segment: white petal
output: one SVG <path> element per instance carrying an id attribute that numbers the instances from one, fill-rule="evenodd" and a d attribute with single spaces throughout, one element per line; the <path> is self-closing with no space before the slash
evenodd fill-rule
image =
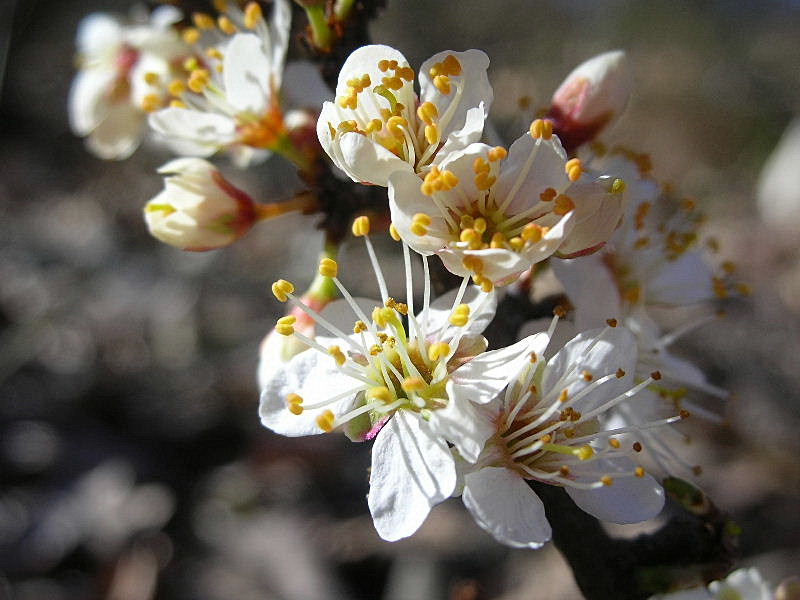
<path id="1" fill-rule="evenodd" d="M 575 203 L 575 225 L 572 230 L 558 250 L 559 254 L 568 257 L 587 250 L 597 248 L 609 240 L 619 224 L 624 211 L 623 194 L 617 194 L 607 193 L 601 186 L 594 183 L 570 187 L 569 194 Z"/>
<path id="2" fill-rule="evenodd" d="M 731 598 L 740 598 L 743 600 L 772 600 L 773 596 L 766 582 L 765 582 L 756 568 L 751 568 L 747 569 L 739 569 L 730 574 L 725 580 L 712 582 L 708 587 L 714 598 L 721 600 Z"/>
<path id="3" fill-rule="evenodd" d="M 345 166 L 345 171 L 356 181 L 365 182 L 384 187 L 388 185 L 389 176 L 396 171 L 401 170 L 411 171 L 412 167 L 385 148 L 370 140 L 362 134 L 351 132 L 340 136 L 339 143 L 343 162 Z"/>
<path id="4" fill-rule="evenodd" d="M 286 400 L 288 394 L 295 393 L 303 398 L 304 404 L 309 405 L 324 401 L 348 390 L 358 388 L 360 382 L 343 374 L 336 369 L 334 359 L 315 350 L 308 350 L 293 357 L 283 368 L 276 371 L 271 379 L 263 383 L 259 412 L 262 424 L 276 433 L 288 436 L 300 436 L 323 433 L 316 423 L 316 418 L 326 410 L 331 410 L 334 415 L 341 415 L 351 407 L 355 393 L 321 408 L 304 410 L 299 416 L 288 411 Z"/>
<path id="5" fill-rule="evenodd" d="M 247 111 L 257 114 L 263 113 L 267 108 L 271 95 L 270 84 L 271 62 L 264 50 L 260 38 L 253 34 L 238 33 L 234 35 L 226 47 L 223 65 L 223 79 L 227 101 L 238 111 Z"/>
<path id="6" fill-rule="evenodd" d="M 537 549 L 551 539 L 552 532 L 545 514 L 543 503 L 521 477 L 506 468 L 498 467 L 487 467 L 466 475 L 463 502 L 479 526 L 492 535 L 500 542 L 513 547 Z"/>
<path id="7" fill-rule="evenodd" d="M 349 95 L 348 81 L 354 78 L 360 78 L 365 74 L 369 75 L 371 84 L 362 94 L 372 94 L 371 90 L 376 86 L 381 84 L 383 77 L 394 75 L 392 71 L 385 72 L 379 71 L 378 64 L 381 60 L 396 60 L 400 67 L 408 66 L 408 62 L 402 53 L 388 46 L 382 45 L 367 45 L 359 48 L 352 52 L 343 65 L 338 78 L 336 93 L 336 97 Z M 405 81 L 401 89 L 392 91 L 398 101 L 411 110 L 415 110 L 416 102 L 416 95 L 413 90 L 413 82 Z M 367 102 L 362 106 L 367 115 L 367 120 L 373 118 L 381 118 L 379 113 L 371 102 Z M 388 101 L 378 96 L 374 98 L 379 107 L 388 107 Z M 346 114 L 355 114 L 349 109 L 345 109 Z M 359 96 L 359 106 L 361 110 L 361 100 Z"/>
<path id="8" fill-rule="evenodd" d="M 370 486 L 368 502 L 376 529 L 383 539 L 393 541 L 412 535 L 423 523 L 432 507 L 451 496 L 456 486 L 456 472 L 454 462 L 446 443 L 432 432 L 430 426 L 417 415 L 408 411 L 398 411 L 381 430 L 376 439 L 372 452 Z"/>
<path id="9" fill-rule="evenodd" d="M 482 353 L 452 373 L 448 389 L 449 397 L 457 396 L 479 404 L 484 404 L 489 402 L 501 392 L 511 380 L 515 378 L 529 360 L 530 351 L 539 351 L 547 335 L 542 338 L 540 334 L 522 340 L 510 346 Z"/>
<path id="10" fill-rule="evenodd" d="M 543 378 L 542 393 L 546 395 L 556 388 L 567 388 L 569 397 L 573 397 L 590 384 L 580 374 L 585 370 L 592 374 L 595 379 L 614 373 L 621 368 L 626 373 L 624 377 L 619 379 L 615 377 L 599 386 L 594 388 L 574 407 L 581 412 L 586 412 L 612 399 L 632 386 L 631 380 L 634 372 L 637 358 L 637 346 L 634 336 L 626 327 L 618 327 L 590 330 L 582 333 L 575 337 L 548 362 Z"/>
<path id="11" fill-rule="evenodd" d="M 466 112 L 463 128 L 452 132 L 448 135 L 442 148 L 437 151 L 433 164 L 438 164 L 447 158 L 450 154 L 464 149 L 471 144 L 479 142 L 482 136 L 486 117 L 485 105 L 482 101 L 479 106 L 471 108 Z"/>
<path id="12" fill-rule="evenodd" d="M 91 133 L 87 139 L 87 146 L 97 156 L 104 159 L 121 160 L 130 156 L 137 148 L 144 132 L 144 114 L 133 106 L 126 104 L 119 104 L 110 108 L 105 118 Z"/>
<path id="13" fill-rule="evenodd" d="M 341 120 L 336 107 L 333 102 L 328 101 L 323 103 L 321 111 L 317 123 L 317 135 L 322 147 L 334 163 L 340 170 L 345 171 L 345 167 L 341 161 L 338 140 L 335 140 L 330 130 L 331 126 L 335 129 Z"/>
<path id="14" fill-rule="evenodd" d="M 658 273 L 648 281 L 645 290 L 648 303 L 657 303 L 675 305 L 685 305 L 705 301 L 714 298 L 712 282 L 712 271 L 707 263 L 698 252 L 685 252 L 673 261 L 664 261 Z"/>
<path id="15" fill-rule="evenodd" d="M 421 179 L 409 169 L 408 171 L 396 171 L 389 176 L 388 185 L 389 206 L 392 222 L 404 242 L 416 252 L 425 255 L 430 255 L 441 248 L 450 235 L 446 221 L 429 198 L 420 191 Z M 417 235 L 411 231 L 414 216 L 421 213 L 427 215 L 432 219 L 425 235 Z"/>
<path id="16" fill-rule="evenodd" d="M 116 18 L 104 13 L 92 13 L 80 21 L 77 34 L 78 51 L 91 56 L 114 51 L 122 43 L 122 28 Z"/>
<path id="17" fill-rule="evenodd" d="M 447 139 L 451 133 L 464 127 L 468 110 L 483 104 L 484 116 L 487 114 L 493 99 L 493 91 L 488 80 L 487 70 L 489 65 L 489 57 L 480 50 L 471 49 L 464 52 L 445 51 L 438 53 L 423 63 L 420 69 L 421 102 L 429 101 L 437 106 L 442 138 Z M 434 85 L 429 72 L 433 65 L 444 60 L 449 55 L 455 56 L 461 64 L 463 73 L 459 76 L 450 76 L 451 84 L 451 92 L 447 95 L 442 94 Z M 456 85 L 463 85 L 461 94 L 456 94 Z"/>
<path id="18" fill-rule="evenodd" d="M 576 329 L 581 330 L 599 327 L 609 318 L 621 319 L 621 302 L 616 284 L 609 269 L 605 264 L 600 253 L 574 259 L 552 260 L 550 264 L 556 276 L 564 287 L 571 303 L 575 308 Z"/>
<path id="19" fill-rule="evenodd" d="M 87 69 L 79 72 L 73 81 L 70 91 L 68 102 L 70 125 L 75 134 L 81 136 L 88 135 L 105 117 L 110 108 L 107 98 L 110 89 L 116 77 L 116 71 L 104 69 Z"/>
<path id="20" fill-rule="evenodd" d="M 601 520 L 623 524 L 642 522 L 658 515 L 663 507 L 665 499 L 663 488 L 654 478 L 647 474 L 643 477 L 629 476 L 614 477 L 614 472 L 633 471 L 634 463 L 625 457 L 614 461 L 601 459 L 587 462 L 585 466 L 595 472 L 600 468 L 613 479 L 612 485 L 586 490 L 566 486 L 566 491 L 581 509 Z M 578 480 L 582 480 L 580 473 L 581 462 L 573 465 L 573 470 Z M 595 477 L 587 481 L 598 479 Z"/>
<path id="21" fill-rule="evenodd" d="M 485 415 L 478 411 L 472 403 L 456 394 L 449 393 L 452 382 L 448 382 L 448 391 L 449 401 L 445 407 L 431 412 L 430 425 L 438 434 L 454 444 L 462 458 L 472 464 L 476 462 L 486 442 L 495 432 L 495 426 Z"/>
<path id="22" fill-rule="evenodd" d="M 468 286 L 460 303 L 469 305 L 470 311 L 469 321 L 464 327 L 456 328 L 449 323 L 449 319 L 452 314 L 453 306 L 458 289 L 454 289 L 438 297 L 430 304 L 427 316 L 427 334 L 429 341 L 438 340 L 448 341 L 459 331 L 465 337 L 477 336 L 483 332 L 494 317 L 497 303 L 497 295 L 493 292 L 486 294 L 475 286 Z M 417 320 L 423 320 L 423 316 L 419 315 Z"/>
<path id="23" fill-rule="evenodd" d="M 290 39 L 291 21 L 291 3 L 287 0 L 275 0 L 269 26 L 271 47 L 271 72 L 276 88 L 281 88 L 282 76 L 286 55 Z"/>
<path id="24" fill-rule="evenodd" d="M 152 129 L 163 136 L 164 141 L 169 145 L 178 146 L 183 153 L 195 156 L 209 156 L 219 149 L 235 140 L 235 123 L 231 118 L 221 115 L 180 108 L 168 108 L 152 113 L 149 117 L 149 123 Z"/>
<path id="25" fill-rule="evenodd" d="M 548 187 L 557 190 L 562 189 L 569 183 L 564 168 L 567 158 L 558 138 L 554 136 L 548 140 L 532 138 L 527 131 L 510 146 L 507 159 L 503 162 L 498 180 L 494 187 L 496 199 L 505 199 L 513 189 L 517 188 L 506 214 L 516 214 L 539 203 L 539 195 Z"/>

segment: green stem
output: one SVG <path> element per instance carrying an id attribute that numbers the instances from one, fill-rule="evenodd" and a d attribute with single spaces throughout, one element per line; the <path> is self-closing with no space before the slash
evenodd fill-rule
<path id="1" fill-rule="evenodd" d="M 354 4 L 354 0 L 338 0 L 335 4 L 334 13 L 338 21 L 345 21 L 348 17 L 352 9 Z"/>
<path id="2" fill-rule="evenodd" d="M 333 33 L 329 26 L 324 5 L 306 6 L 305 8 L 306 14 L 311 28 L 313 44 L 319 49 L 325 51 L 329 51 L 332 44 Z"/>

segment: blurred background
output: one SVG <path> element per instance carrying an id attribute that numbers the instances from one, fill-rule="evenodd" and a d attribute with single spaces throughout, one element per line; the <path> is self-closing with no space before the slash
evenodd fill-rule
<path id="1" fill-rule="evenodd" d="M 269 227 L 257 228 L 230 249 L 202 254 L 183 253 L 149 238 L 140 210 L 163 185 L 154 170 L 170 157 L 160 148 L 144 147 L 125 162 L 104 162 L 90 155 L 68 129 L 65 100 L 74 71 L 74 36 L 79 19 L 93 11 L 128 12 L 128 0 L 5 0 L 0 6 L 0 449 L 0 598 L 39 599 L 381 599 L 385 600 L 579 598 L 568 568 L 552 545 L 538 552 L 506 550 L 477 528 L 456 499 L 437 507 L 416 537 L 392 545 L 377 539 L 365 503 L 369 449 L 338 436 L 291 439 L 274 436 L 258 424 L 255 374 L 259 344 L 281 310 L 268 291 L 278 276 L 308 277 L 320 240 L 307 216 L 292 238 L 275 239 Z M 688 455 L 705 469 L 699 483 L 741 526 L 742 564 L 759 566 L 772 583 L 800 571 L 800 368 L 800 132 L 783 135 L 800 108 L 800 3 L 793 1 L 477 1 L 390 0 L 372 28 L 373 40 L 400 48 L 414 66 L 441 49 L 481 48 L 491 56 L 497 130 L 509 142 L 524 125 L 519 103 L 544 108 L 561 80 L 575 65 L 604 50 L 628 50 L 637 84 L 628 112 L 603 139 L 651 153 L 655 175 L 695 199 L 708 214 L 708 230 L 754 293 L 728 307 L 727 317 L 686 338 L 675 350 L 700 362 L 712 381 L 734 392 L 724 425 L 696 430 Z M 262 201 L 287 198 L 298 185 L 291 170 L 275 159 L 246 173 L 220 162 L 229 179 Z"/>

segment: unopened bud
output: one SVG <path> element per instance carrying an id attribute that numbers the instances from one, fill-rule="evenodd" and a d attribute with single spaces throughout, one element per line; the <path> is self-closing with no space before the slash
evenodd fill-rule
<path id="1" fill-rule="evenodd" d="M 568 151 L 572 151 L 582 144 L 593 139 L 603 128 L 623 111 L 631 94 L 633 82 L 626 55 L 623 51 L 617 50 L 604 53 L 587 60 L 572 71 L 553 95 L 549 116 L 554 124 L 554 130 Z"/>
<path id="2" fill-rule="evenodd" d="M 163 191 L 147 203 L 144 209 L 145 219 L 151 234 L 165 243 L 185 250 L 198 251 L 210 250 L 229 245 L 245 234 L 257 219 L 256 205 L 249 195 L 229 183 L 211 163 L 199 158 L 180 158 L 170 162 L 159 169 L 159 173 L 166 174 Z"/>

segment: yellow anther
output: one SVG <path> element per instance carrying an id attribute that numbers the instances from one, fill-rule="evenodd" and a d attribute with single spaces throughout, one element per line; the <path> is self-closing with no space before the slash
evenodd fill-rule
<path id="1" fill-rule="evenodd" d="M 504 147 L 500 146 L 497 146 L 488 151 L 488 157 L 490 162 L 494 162 L 505 159 L 508 153 Z"/>
<path id="2" fill-rule="evenodd" d="M 438 144 L 440 140 L 440 131 L 437 125 L 426 125 L 424 129 L 424 135 L 427 142 L 432 145 L 434 144 Z"/>
<path id="3" fill-rule="evenodd" d="M 446 57 L 444 61 L 440 63 L 440 67 L 445 74 L 455 76 L 460 76 L 462 72 L 462 67 L 460 62 L 455 56 L 451 54 Z"/>
<path id="4" fill-rule="evenodd" d="M 567 477 L 570 475 L 571 471 L 567 465 L 563 465 L 559 467 L 559 472 L 563 477 Z"/>
<path id="5" fill-rule="evenodd" d="M 615 373 L 616 378 L 620 379 L 625 376 L 626 372 L 621 368 L 618 368 L 618 369 Z"/>
<path id="6" fill-rule="evenodd" d="M 296 415 L 302 414 L 303 410 L 303 398 L 295 393 L 291 393 L 287 395 L 286 401 L 289 411 Z"/>
<path id="7" fill-rule="evenodd" d="M 412 223 L 410 229 L 412 233 L 419 236 L 426 235 L 431 222 L 431 217 L 424 213 L 416 213 L 412 218 Z"/>
<path id="8" fill-rule="evenodd" d="M 296 321 L 296 317 L 290 315 L 279 318 L 275 326 L 275 330 L 278 334 L 286 336 L 292 335 L 294 332 L 294 325 Z"/>
<path id="9" fill-rule="evenodd" d="M 480 156 L 475 158 L 473 162 L 473 172 L 477 174 L 488 173 L 490 169 L 489 165 L 483 157 Z"/>
<path id="10" fill-rule="evenodd" d="M 522 229 L 521 236 L 525 243 L 537 243 L 544 237 L 544 228 L 537 224 L 532 222 L 530 222 Z"/>
<path id="11" fill-rule="evenodd" d="M 389 232 L 391 237 L 394 241 L 399 242 L 401 239 L 399 233 L 393 223 L 389 225 Z"/>
<path id="12" fill-rule="evenodd" d="M 145 95 L 142 99 L 141 104 L 141 108 L 146 112 L 153 112 L 157 110 L 161 107 L 162 102 L 160 97 L 157 94 L 151 93 Z"/>
<path id="13" fill-rule="evenodd" d="M 417 114 L 420 120 L 429 125 L 433 124 L 438 117 L 438 110 L 435 104 L 431 102 L 423 102 L 417 109 Z"/>
<path id="14" fill-rule="evenodd" d="M 661 380 L 662 376 L 660 372 L 661 371 L 653 371 L 650 375 L 651 378 L 656 381 Z"/>
<path id="15" fill-rule="evenodd" d="M 449 322 L 453 325 L 459 327 L 463 327 L 468 322 L 470 313 L 470 309 L 469 305 L 465 304 L 459 304 L 453 311 L 449 318 Z"/>
<path id="16" fill-rule="evenodd" d="M 470 228 L 474 226 L 474 220 L 472 216 L 467 214 L 465 214 L 460 217 L 459 223 L 461 229 Z"/>
<path id="17" fill-rule="evenodd" d="M 223 13 L 227 12 L 228 4 L 227 0 L 213 0 L 213 5 L 215 9 L 218 13 Z"/>
<path id="18" fill-rule="evenodd" d="M 553 209 L 553 213 L 557 215 L 565 215 L 571 211 L 575 208 L 575 204 L 570 197 L 562 194 L 555 199 L 555 204 Z"/>
<path id="19" fill-rule="evenodd" d="M 474 183 L 478 190 L 484 191 L 490 189 L 495 182 L 497 177 L 491 175 L 487 172 L 481 172 L 476 175 L 474 179 Z"/>
<path id="20" fill-rule="evenodd" d="M 558 399 L 560 403 L 566 403 L 568 399 L 568 392 L 566 388 L 560 392 Z"/>
<path id="21" fill-rule="evenodd" d="M 483 272 L 484 266 L 482 259 L 476 256 L 472 255 L 467 255 L 462 259 L 462 264 L 464 268 L 473 273 L 480 274 Z"/>
<path id="22" fill-rule="evenodd" d="M 482 234 L 486 231 L 488 225 L 486 219 L 482 217 L 479 217 L 474 220 L 473 228 L 477 231 Z"/>
<path id="23" fill-rule="evenodd" d="M 573 158 L 565 163 L 565 171 L 567 175 L 569 180 L 573 182 L 577 181 L 580 177 L 583 171 L 581 162 L 579 158 Z"/>
<path id="24" fill-rule="evenodd" d="M 451 91 L 451 86 L 449 77 L 445 75 L 437 75 L 433 80 L 434 85 L 440 93 L 445 95 L 449 95 Z"/>
<path id="25" fill-rule="evenodd" d="M 495 232 L 492 236 L 489 244 L 491 248 L 499 249 L 500 248 L 506 248 L 508 243 L 506 236 L 500 232 Z"/>
<path id="26" fill-rule="evenodd" d="M 600 478 L 600 482 L 605 486 L 609 486 L 613 484 L 613 478 L 607 475 Z"/>
<path id="27" fill-rule="evenodd" d="M 567 311 L 565 307 L 564 306 L 559 304 L 553 309 L 553 314 L 559 318 L 563 318 L 567 315 Z"/>
<path id="28" fill-rule="evenodd" d="M 208 57 L 219 61 L 223 61 L 223 55 L 219 49 L 215 47 L 210 47 L 206 49 L 205 53 Z"/>
<path id="29" fill-rule="evenodd" d="M 196 93 L 201 93 L 203 89 L 208 83 L 210 79 L 210 74 L 208 70 L 200 68 L 197 68 L 192 71 L 189 77 L 187 84 L 190 90 Z"/>
<path id="30" fill-rule="evenodd" d="M 293 293 L 295 289 L 292 283 L 281 278 L 272 284 L 272 294 L 281 302 L 286 302 L 288 299 L 288 295 Z"/>
<path id="31" fill-rule="evenodd" d="M 645 473 L 645 471 L 643 467 L 639 466 L 637 466 L 634 472 L 635 476 L 640 478 L 644 477 Z"/>
<path id="32" fill-rule="evenodd" d="M 369 399 L 379 400 L 385 403 L 391 402 L 394 398 L 390 391 L 387 387 L 383 386 L 377 386 L 371 388 L 367 391 L 366 396 Z"/>
<path id="33" fill-rule="evenodd" d="M 614 438 L 609 438 L 608 442 L 611 447 L 615 449 L 620 449 L 621 445 L 618 439 Z"/>
<path id="34" fill-rule="evenodd" d="M 260 5 L 255 1 L 247 3 L 244 13 L 244 25 L 249 29 L 254 29 L 262 18 L 262 11 Z"/>
<path id="35" fill-rule="evenodd" d="M 624 180 L 616 178 L 613 182 L 611 188 L 611 193 L 620 194 L 624 192 L 626 188 L 626 184 Z"/>
<path id="36" fill-rule="evenodd" d="M 552 122 L 542 119 L 537 119 L 532 122 L 529 130 L 531 137 L 538 139 L 540 138 L 548 141 L 552 136 Z"/>
<path id="37" fill-rule="evenodd" d="M 337 100 L 337 104 L 342 108 L 357 109 L 357 95 L 351 92 L 351 94 L 347 96 L 340 96 Z"/>
<path id="38" fill-rule="evenodd" d="M 215 21 L 210 15 L 203 13 L 197 13 L 192 14 L 192 19 L 195 26 L 199 29 L 204 30 L 213 29 L 215 26 Z"/>
<path id="39" fill-rule="evenodd" d="M 617 327 L 618 323 L 617 319 L 611 318 L 610 318 L 606 320 L 607 325 L 612 328 Z"/>
<path id="40" fill-rule="evenodd" d="M 386 72 L 389 68 L 389 64 L 390 66 L 389 60 L 385 59 L 383 59 L 378 62 L 378 69 L 382 72 Z"/>
<path id="41" fill-rule="evenodd" d="M 186 28 L 182 33 L 182 38 L 184 42 L 188 45 L 194 45 L 199 41 L 200 37 L 200 33 L 197 29 L 193 28 Z"/>
<path id="42" fill-rule="evenodd" d="M 346 357 L 342 351 L 339 346 L 335 345 L 328 348 L 328 352 L 334 359 L 338 366 L 342 366 L 346 361 Z"/>
<path id="43" fill-rule="evenodd" d="M 375 356 L 379 354 L 383 350 L 381 345 L 375 344 L 370 347 L 369 352 L 371 356 Z"/>
<path id="44" fill-rule="evenodd" d="M 330 410 L 326 410 L 316 418 L 316 423 L 319 428 L 323 430 L 323 432 L 328 433 L 334 429 L 335 418 L 333 414 Z"/>
<path id="45" fill-rule="evenodd" d="M 190 56 L 183 61 L 182 67 L 188 72 L 190 72 L 200 67 L 196 57 Z"/>
<path id="46" fill-rule="evenodd" d="M 382 85 L 391 90 L 397 91 L 403 88 L 403 81 L 400 77 L 394 76 L 386 76 L 388 77 L 383 77 L 381 81 Z"/>
<path id="47" fill-rule="evenodd" d="M 400 68 L 396 71 L 397 76 L 407 81 L 413 81 L 415 74 L 413 69 L 408 66 Z"/>
<path id="48" fill-rule="evenodd" d="M 169 93 L 173 96 L 177 97 L 181 95 L 185 92 L 186 88 L 185 83 L 181 80 L 176 79 L 169 83 L 168 88 Z"/>
<path id="49" fill-rule="evenodd" d="M 172 99 L 169 104 L 170 107 L 175 108 L 187 108 L 187 106 L 183 101 L 176 99 Z"/>
<path id="50" fill-rule="evenodd" d="M 592 381 L 594 377 L 592 373 L 587 370 L 583 370 L 581 373 L 581 377 L 586 381 L 588 382 Z"/>
<path id="51" fill-rule="evenodd" d="M 389 118 L 386 124 L 387 130 L 394 136 L 400 138 L 404 138 L 404 129 L 408 129 L 408 124 L 405 118 L 398 116 L 393 116 Z"/>
<path id="52" fill-rule="evenodd" d="M 461 231 L 459 238 L 461 242 L 469 243 L 471 245 L 475 243 L 479 243 L 481 239 L 481 235 L 473 228 L 468 228 Z"/>
<path id="53" fill-rule="evenodd" d="M 430 345 L 428 349 L 428 356 L 430 360 L 435 362 L 441 358 L 446 358 L 450 353 L 450 346 L 445 342 L 438 342 Z"/>
<path id="54" fill-rule="evenodd" d="M 227 16 L 221 15 L 217 21 L 217 25 L 222 32 L 228 35 L 233 35 L 237 30 L 236 26 L 233 23 Z"/>
<path id="55" fill-rule="evenodd" d="M 358 125 L 355 120 L 346 120 L 339 123 L 337 130 L 340 133 L 344 133 L 357 131 Z"/>
<path id="56" fill-rule="evenodd" d="M 160 76 L 154 72 L 146 72 L 144 75 L 144 79 L 147 84 L 153 86 L 158 84 L 160 80 Z"/>
<path id="57" fill-rule="evenodd" d="M 371 119 L 365 127 L 365 132 L 368 134 L 378 132 L 382 130 L 383 126 L 383 122 L 379 119 Z"/>
<path id="58" fill-rule="evenodd" d="M 321 259 L 319 265 L 318 270 L 319 274 L 325 277 L 333 278 L 337 277 L 338 273 L 338 265 L 336 261 L 330 258 L 326 257 Z"/>
<path id="59" fill-rule="evenodd" d="M 393 70 L 397 70 L 399 66 L 398 61 L 393 59 L 389 61 L 389 69 Z"/>
<path id="60" fill-rule="evenodd" d="M 641 443 L 637 441 L 632 444 L 632 449 L 637 453 L 642 451 L 643 447 Z"/>
<path id="61" fill-rule="evenodd" d="M 369 234 L 370 230 L 370 221 L 369 217 L 363 215 L 356 218 L 353 223 L 351 229 L 354 236 L 359 237 L 365 236 Z"/>
<path id="62" fill-rule="evenodd" d="M 552 187 L 548 187 L 541 193 L 539 197 L 541 201 L 546 202 L 552 201 L 556 198 L 558 194 L 556 190 Z"/>
<path id="63" fill-rule="evenodd" d="M 406 377 L 401 384 L 402 389 L 407 392 L 419 392 L 425 389 L 427 386 L 426 382 L 420 377 Z"/>
<path id="64" fill-rule="evenodd" d="M 372 313 L 372 319 L 378 327 L 384 328 L 389 321 L 397 321 L 397 317 L 392 309 L 384 307 L 376 307 Z"/>
<path id="65" fill-rule="evenodd" d="M 441 171 L 440 180 L 443 185 L 443 190 L 448 190 L 454 188 L 459 183 L 459 179 L 453 172 L 448 170 Z"/>
<path id="66" fill-rule="evenodd" d="M 519 251 L 523 249 L 525 244 L 524 240 L 520 236 L 515 236 L 508 241 L 509 244 L 514 251 Z"/>
<path id="67" fill-rule="evenodd" d="M 354 333 L 358 334 L 359 333 L 363 333 L 361 332 L 367 331 L 368 327 L 364 321 L 359 320 L 355 322 L 353 329 Z"/>
<path id="68" fill-rule="evenodd" d="M 679 415 L 681 418 L 682 419 L 687 419 L 692 415 L 686 410 L 684 409 L 679 411 Z"/>
<path id="69" fill-rule="evenodd" d="M 594 456 L 594 451 L 590 445 L 584 445 L 574 450 L 574 454 L 581 460 L 588 460 Z"/>

